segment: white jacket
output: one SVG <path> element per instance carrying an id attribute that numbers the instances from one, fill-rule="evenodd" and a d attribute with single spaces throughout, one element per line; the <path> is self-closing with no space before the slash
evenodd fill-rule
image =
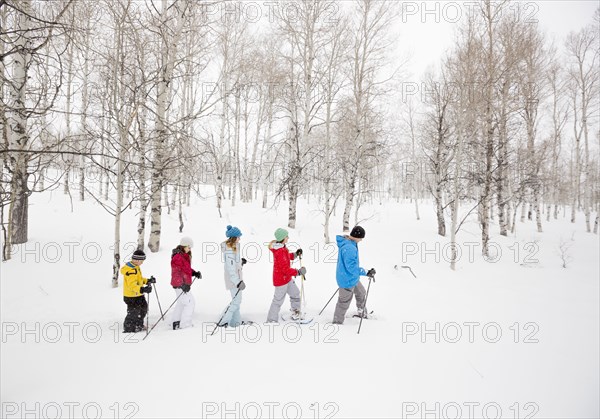
<path id="1" fill-rule="evenodd" d="M 226 289 L 228 290 L 236 288 L 238 283 L 243 280 L 242 269 L 242 264 L 240 251 L 234 252 L 232 248 L 227 247 L 226 242 L 221 243 L 221 249 L 223 254 L 224 268 L 224 277 Z"/>

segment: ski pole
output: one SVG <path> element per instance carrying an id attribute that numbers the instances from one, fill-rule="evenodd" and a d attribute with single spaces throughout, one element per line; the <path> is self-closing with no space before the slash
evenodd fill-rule
<path id="1" fill-rule="evenodd" d="M 304 289 L 305 274 L 301 275 L 301 291 L 300 295 L 301 303 L 300 305 L 305 307 L 306 305 Z M 300 256 L 299 254 L 299 259 L 301 267 L 302 268 L 303 267 L 301 254 Z"/>
<path id="2" fill-rule="evenodd" d="M 412 270 L 410 266 L 406 265 L 404 265 L 400 267 L 407 269 L 408 269 L 413 276 L 414 278 L 418 278 L 417 277 Z"/>
<path id="3" fill-rule="evenodd" d="M 418 278 L 417 277 L 414 273 L 411 267 L 407 265 L 402 265 L 399 267 L 406 269 L 408 269 L 413 276 L 414 278 Z M 398 265 L 395 265 L 394 267 L 397 271 L 398 269 Z"/>
<path id="4" fill-rule="evenodd" d="M 211 334 L 211 336 L 213 335 L 218 327 L 222 320 L 225 316 L 229 309 L 229 308 L 239 293 L 240 291 L 239 287 L 238 290 L 234 296 L 231 300 L 224 312 L 222 316 L 217 323 Z"/>
<path id="5" fill-rule="evenodd" d="M 153 326 L 148 332 L 146 336 L 142 339 L 145 340 L 146 338 L 150 333 L 156 326 L 166 315 L 168 312 L 178 300 L 184 293 L 183 291 L 173 302 L 167 309 L 164 313 L 157 321 Z M 196 279 L 195 277 L 192 281 L 192 284 L 189 285 L 192 286 Z"/>
<path id="6" fill-rule="evenodd" d="M 146 333 L 146 337 L 149 333 L 149 317 L 150 309 L 149 311 L 150 301 L 150 295 L 148 295 L 147 302 L 147 310 L 146 317 L 147 315 Z"/>
<path id="7" fill-rule="evenodd" d="M 157 287 L 155 287 L 155 294 L 159 308 L 159 310 L 161 314 L 161 320 L 164 316 L 164 313 L 163 313 L 161 305 L 158 294 L 157 289 Z"/>
<path id="8" fill-rule="evenodd" d="M 302 255 L 298 256 L 300 263 L 301 267 L 303 267 L 302 260 L 302 256 L 300 256 Z M 306 280 L 304 273 L 303 275 L 301 275 L 304 281 L 305 280 Z"/>
<path id="9" fill-rule="evenodd" d="M 372 278 L 370 275 L 369 280 L 369 282 L 365 298 L 365 303 L 363 309 L 363 314 L 361 317 L 357 333 L 359 335 L 362 324 L 363 319 L 366 314 L 367 308 L 367 301 L 369 293 L 370 286 L 371 284 L 371 280 L 375 281 L 374 280 L 374 274 Z"/>
<path id="10" fill-rule="evenodd" d="M 332 296 L 319 313 L 320 316 L 322 313 L 338 292 L 339 290 L 339 288 L 338 287 Z"/>

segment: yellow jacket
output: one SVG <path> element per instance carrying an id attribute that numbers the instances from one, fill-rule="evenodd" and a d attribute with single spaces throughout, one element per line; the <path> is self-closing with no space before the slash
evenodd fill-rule
<path id="1" fill-rule="evenodd" d="M 133 263 L 129 262 L 123 266 L 120 271 L 124 278 L 123 289 L 123 293 L 124 297 L 137 297 L 142 295 L 139 288 L 143 286 L 147 283 L 147 279 L 142 277 L 141 267 L 131 264 Z"/>

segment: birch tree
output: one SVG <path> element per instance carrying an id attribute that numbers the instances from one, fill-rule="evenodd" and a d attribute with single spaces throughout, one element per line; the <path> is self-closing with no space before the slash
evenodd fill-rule
<path id="1" fill-rule="evenodd" d="M 18 1 L 6 1 L 0 4 L 0 9 L 11 7 L 9 11 L 1 11 L 9 25 L 2 28 L 0 35 L 4 44 L 1 59 L 3 63 L 2 89 L 6 88 L 6 100 L 2 102 L 7 151 L 6 169 L 10 172 L 10 194 L 7 229 L 3 255 L 5 259 L 10 259 L 10 245 L 26 243 L 28 239 L 28 202 L 31 191 L 28 184 L 30 174 L 29 165 L 34 154 L 30 122 L 35 116 L 46 113 L 54 104 L 61 81 L 61 67 L 56 72 L 48 71 L 49 61 L 61 63 L 54 57 L 42 58 L 40 50 L 47 44 L 53 41 L 54 31 L 63 24 L 61 20 L 66 12 L 73 5 L 71 1 L 56 4 L 55 7 L 35 7 L 31 0 Z M 43 84 L 33 85 L 37 78 L 43 80 Z M 48 107 L 43 107 L 41 103 L 46 103 Z"/>
<path id="2" fill-rule="evenodd" d="M 212 158 L 217 209 L 220 217 L 222 217 L 222 202 L 225 197 L 224 183 L 230 166 L 231 146 L 231 127 L 230 116 L 231 108 L 230 101 L 235 88 L 235 67 L 241 62 L 242 42 L 246 33 L 247 26 L 245 22 L 239 22 L 234 18 L 225 18 L 216 23 L 215 35 L 216 39 L 216 54 L 218 58 L 219 76 L 216 85 L 216 91 L 218 96 L 220 109 L 219 114 L 218 142 L 210 141 L 210 153 Z"/>
<path id="3" fill-rule="evenodd" d="M 444 73 L 442 72 L 439 82 L 431 73 L 423 84 L 428 93 L 425 99 L 427 106 L 423 123 L 421 143 L 432 174 L 431 178 L 426 179 L 428 188 L 434 199 L 436 214 L 438 235 L 445 236 L 446 232 L 444 193 L 449 179 L 449 167 L 454 158 L 453 150 L 455 146 L 453 129 L 448 120 L 451 110 L 451 92 Z"/>
<path id="4" fill-rule="evenodd" d="M 153 149 L 154 153 L 152 164 L 151 187 L 151 231 L 148 246 L 152 252 L 158 252 L 160 247 L 162 205 L 161 200 L 161 192 L 164 186 L 165 176 L 165 160 L 168 131 L 167 115 L 169 90 L 177 57 L 178 47 L 184 25 L 186 12 L 189 6 L 188 1 L 170 3 L 166 0 L 162 0 L 159 21 L 156 26 L 160 34 L 160 40 L 161 44 L 159 76 L 157 90 L 157 100 L 155 118 L 155 128 Z"/>
<path id="5" fill-rule="evenodd" d="M 324 141 L 324 149 L 321 155 L 322 159 L 319 166 L 320 179 L 324 187 L 323 208 L 324 216 L 324 222 L 323 227 L 325 244 L 330 243 L 329 229 L 331 216 L 342 193 L 338 179 L 339 166 L 335 162 L 334 148 L 333 127 L 339 120 L 339 110 L 336 105 L 342 90 L 346 88 L 348 83 L 344 76 L 345 63 L 344 58 L 349 53 L 350 41 L 348 26 L 349 20 L 341 16 L 339 24 L 327 34 L 331 39 L 326 43 L 325 70 L 322 86 L 325 96 L 324 122 L 325 126 Z"/>
<path id="6" fill-rule="evenodd" d="M 287 187 L 288 197 L 288 227 L 295 228 L 297 216 L 297 200 L 300 192 L 302 172 L 306 164 L 306 157 L 309 152 L 310 134 L 318 123 L 317 116 L 322 109 L 324 98 L 322 93 L 317 90 L 322 85 L 323 73 L 317 64 L 322 62 L 322 52 L 330 39 L 326 34 L 331 28 L 331 23 L 328 19 L 329 11 L 336 8 L 332 1 L 316 0 L 310 0 L 295 4 L 297 16 L 285 12 L 279 16 L 280 28 L 288 43 L 289 47 L 283 51 L 283 57 L 289 69 L 291 91 L 285 106 L 288 123 L 287 140 L 289 156 L 288 172 L 282 185 Z"/>
<path id="7" fill-rule="evenodd" d="M 543 39 L 540 34 L 536 25 L 532 23 L 527 23 L 521 40 L 522 48 L 523 75 L 521 84 L 522 104 L 522 116 L 525 122 L 527 137 L 527 176 L 531 191 L 532 199 L 532 206 L 536 214 L 536 224 L 538 232 L 542 232 L 542 221 L 540 195 L 541 191 L 540 170 L 543 154 L 537 155 L 535 145 L 538 134 L 539 114 L 539 107 L 544 97 L 545 83 L 544 73 L 546 73 L 548 52 L 545 47 Z"/>
<path id="8" fill-rule="evenodd" d="M 518 25 L 518 17 L 508 17 L 503 20 L 499 29 L 499 75 L 497 83 L 498 108 L 496 113 L 497 135 L 497 145 L 495 155 L 495 162 L 496 166 L 494 178 L 495 184 L 495 193 L 500 231 L 500 235 L 507 236 L 509 230 L 511 215 L 511 207 L 514 196 L 511 192 L 514 187 L 510 174 L 510 169 L 514 152 L 514 138 L 517 134 L 516 129 L 518 125 L 515 120 L 516 114 L 521 108 L 518 98 L 519 85 L 520 81 L 518 69 L 523 57 L 522 39 L 524 38 L 522 27 Z M 527 83 L 532 80 L 525 80 L 523 84 Z M 533 89 L 527 86 L 526 91 Z M 527 103 L 527 99 L 522 101 Z"/>
<path id="9" fill-rule="evenodd" d="M 565 102 L 565 95 L 566 91 L 564 71 L 558 62 L 555 58 L 549 67 L 546 77 L 550 92 L 552 112 L 551 154 L 550 179 L 549 185 L 550 191 L 550 199 L 547 205 L 547 221 L 549 222 L 552 213 L 554 221 L 558 219 L 558 213 L 560 194 L 560 179 L 559 174 L 560 168 L 560 159 L 563 143 L 563 133 L 569 116 L 567 106 Z M 554 209 L 552 211 L 552 205 L 554 205 Z"/>
<path id="10" fill-rule="evenodd" d="M 116 190 L 115 206 L 113 211 L 114 219 L 113 269 L 112 282 L 113 289 L 118 286 L 119 271 L 121 266 L 121 218 L 124 207 L 124 184 L 127 171 L 126 161 L 130 147 L 129 132 L 137 114 L 139 105 L 135 100 L 134 92 L 128 89 L 134 78 L 129 70 L 126 74 L 126 68 L 135 71 L 127 60 L 131 56 L 126 48 L 127 38 L 129 31 L 127 25 L 128 17 L 131 12 L 132 0 L 119 1 L 113 13 L 115 26 L 114 33 L 114 54 L 110 62 L 112 63 L 110 76 L 112 81 L 110 101 L 111 113 L 114 117 L 114 123 L 117 135 L 117 150 L 116 175 L 115 184 Z"/>
<path id="11" fill-rule="evenodd" d="M 352 39 L 353 43 L 349 59 L 350 67 L 351 98 L 353 105 L 351 121 L 352 132 L 347 139 L 347 149 L 351 151 L 351 155 L 342 167 L 345 179 L 345 203 L 343 217 L 343 231 L 349 231 L 350 212 L 355 198 L 360 162 L 372 150 L 368 143 L 367 132 L 374 127 L 368 127 L 369 122 L 373 121 L 376 112 L 375 105 L 377 98 L 382 94 L 381 89 L 387 80 L 378 70 L 386 64 L 386 55 L 393 43 L 388 34 L 388 29 L 398 14 L 398 10 L 394 3 L 369 0 L 360 0 L 355 3 L 357 16 L 352 27 Z"/>
<path id="12" fill-rule="evenodd" d="M 599 58 L 597 26 L 590 25 L 578 32 L 569 34 L 566 41 L 566 47 L 571 63 L 569 70 L 572 84 L 570 89 L 572 99 L 573 125 L 575 141 L 575 195 L 573 199 L 571 221 L 575 222 L 576 205 L 581 193 L 581 174 L 583 174 L 583 207 L 587 232 L 591 232 L 590 218 L 591 210 L 591 192 L 592 188 L 590 168 L 589 126 L 594 119 L 595 105 L 593 101 L 597 94 L 599 79 L 598 64 Z M 583 159 L 581 155 L 581 149 L 583 145 Z"/>
<path id="13" fill-rule="evenodd" d="M 496 47 L 496 42 L 499 20 L 503 12 L 505 13 L 507 1 L 503 1 L 495 3 L 490 0 L 484 0 L 480 7 L 483 20 L 483 46 L 484 76 L 482 93 L 483 101 L 483 152 L 485 163 L 483 174 L 479 213 L 482 235 L 482 253 L 484 257 L 489 257 L 489 246 L 490 234 L 489 230 L 490 222 L 490 202 L 492 197 L 495 141 L 496 127 L 494 120 L 495 98 L 494 87 L 498 79 L 498 59 Z"/>

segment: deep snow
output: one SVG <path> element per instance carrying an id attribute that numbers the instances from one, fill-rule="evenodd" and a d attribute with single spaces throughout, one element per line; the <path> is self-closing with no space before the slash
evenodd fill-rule
<path id="1" fill-rule="evenodd" d="M 1 391 L 2 417 L 91 417 L 300 417 L 497 417 L 599 417 L 599 236 L 585 233 L 581 213 L 575 225 L 561 214 L 559 220 L 544 224 L 544 233 L 535 233 L 535 222 L 518 223 L 516 236 L 500 237 L 496 229 L 492 239 L 499 258 L 494 264 L 480 258 L 479 228 L 474 218 L 464 225 L 458 237 L 463 253 L 455 273 L 443 256 L 448 240 L 436 235 L 433 207 L 422 202 L 420 222 L 415 220 L 413 203 L 366 204 L 359 213 L 368 236 L 359 246 L 362 267 L 377 269 L 376 283 L 372 283 L 367 305 L 377 313 L 377 319 L 365 321 L 357 335 L 358 319 L 351 318 L 341 327 L 330 325 L 335 299 L 312 325 L 263 325 L 273 292 L 270 256 L 266 246 L 276 228 L 286 226 L 287 202 L 275 209 L 263 210 L 258 203 L 226 207 L 220 220 L 212 199 L 199 200 L 185 210 L 185 232 L 179 235 L 177 213 L 164 210 L 161 252 L 149 255 L 142 268 L 144 275 L 158 277 L 158 293 L 164 311 L 174 299 L 170 284 L 170 251 L 184 234 L 195 239 L 193 266 L 204 274 L 191 288 L 197 301 L 193 328 L 174 332 L 162 321 L 145 341 L 142 334 L 128 335 L 120 333 L 125 312 L 121 289 L 111 289 L 113 219 L 95 202 L 72 202 L 58 190 L 32 196 L 30 210 L 30 243 L 17 247 L 12 260 L 1 264 Z M 307 313 L 315 316 L 335 291 L 336 248 L 323 243 L 322 218 L 315 198 L 310 205 L 300 200 L 297 229 L 290 229 L 290 240 L 301 245 L 305 252 Z M 247 285 L 242 304 L 242 318 L 258 322 L 255 326 L 209 335 L 230 298 L 224 286 L 219 248 L 227 223 L 243 230 L 242 252 L 249 262 L 243 269 Z M 125 213 L 122 230 L 123 255 L 129 256 L 136 246 L 136 208 Z M 561 241 L 570 244 L 571 263 L 563 270 L 558 249 Z M 150 299 L 151 326 L 159 317 L 155 292 Z M 410 264 L 418 279 L 405 269 L 393 267 Z M 339 212 L 331 225 L 341 226 Z"/>

